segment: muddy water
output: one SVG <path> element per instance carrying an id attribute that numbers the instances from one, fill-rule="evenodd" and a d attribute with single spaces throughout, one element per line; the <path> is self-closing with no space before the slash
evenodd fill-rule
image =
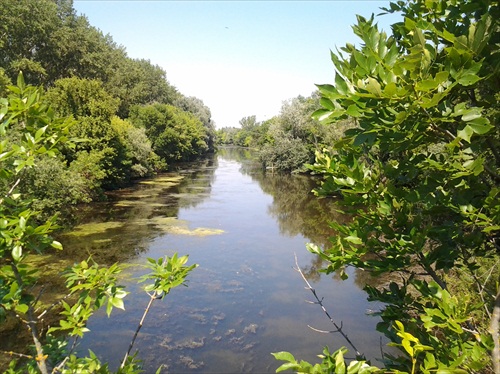
<path id="1" fill-rule="evenodd" d="M 366 301 L 366 296 L 357 283 L 356 274 L 343 283 L 331 275 L 320 275 L 316 270 L 322 263 L 306 251 L 305 244 L 311 241 L 324 246 L 330 233 L 327 221 L 345 219 L 336 213 L 333 201 L 315 199 L 309 192 L 315 184 L 310 178 L 297 176 L 264 175 L 251 159 L 251 153 L 238 149 L 225 149 L 208 161 L 181 169 L 116 193 L 107 203 L 96 204 L 76 230 L 62 238 L 63 243 L 77 258 L 91 253 L 100 262 L 122 261 L 130 265 L 123 280 L 131 294 L 126 299 L 124 312 L 118 310 L 110 320 L 103 314 L 96 315 L 89 323 L 90 332 L 80 345 L 79 351 L 84 352 L 90 348 L 115 369 L 126 350 L 148 300 L 147 296 L 133 279 L 145 272 L 140 266 L 149 257 L 155 258 L 175 253 L 190 255 L 189 263 L 199 263 L 189 278 L 189 286 L 176 288 L 162 301 L 155 302 L 135 344 L 147 373 L 154 373 L 158 367 L 164 366 L 163 372 L 187 372 L 197 373 L 274 372 L 280 364 L 269 353 L 285 350 L 290 351 L 298 358 L 318 362 L 316 357 L 326 345 L 332 350 L 347 344 L 339 334 L 322 334 L 311 330 L 308 325 L 324 330 L 334 329 L 319 306 L 306 303 L 312 296 L 294 268 L 296 253 L 299 264 L 331 313 L 360 351 L 375 362 L 380 355 L 381 336 L 374 330 L 379 319 L 366 313 L 378 307 Z"/>

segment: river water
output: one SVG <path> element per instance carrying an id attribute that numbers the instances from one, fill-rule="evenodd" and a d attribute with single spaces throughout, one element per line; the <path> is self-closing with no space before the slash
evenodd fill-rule
<path id="1" fill-rule="evenodd" d="M 375 364 L 385 340 L 374 330 L 379 319 L 366 313 L 381 306 L 366 302 L 366 295 L 361 289 L 364 280 L 363 274 L 351 271 L 349 280 L 341 281 L 335 276 L 317 273 L 322 261 L 305 250 L 305 244 L 309 242 L 325 245 L 331 232 L 327 221 L 346 219 L 335 212 L 335 201 L 315 198 L 310 192 L 316 183 L 309 177 L 271 174 L 264 174 L 246 149 L 223 149 L 209 160 L 187 166 L 113 194 L 107 202 L 95 204 L 75 230 L 61 238 L 66 250 L 77 259 L 91 254 L 96 261 L 106 263 L 117 261 L 128 264 L 122 282 L 131 293 L 125 300 L 125 311 L 114 311 L 111 319 L 100 312 L 89 321 L 90 331 L 79 345 L 79 353 L 91 349 L 115 370 L 126 351 L 149 298 L 134 279 L 146 272 L 141 266 L 148 257 L 156 258 L 175 253 L 190 255 L 188 264 L 196 263 L 200 266 L 189 275 L 187 287 L 177 287 L 163 300 L 154 303 L 135 344 L 147 373 L 154 373 L 158 367 L 163 366 L 162 372 L 211 373 L 235 373 L 240 372 L 273 373 L 280 364 L 270 352 L 289 351 L 297 358 L 316 362 L 325 345 L 334 350 L 347 344 L 339 334 L 324 334 L 313 331 L 307 325 L 323 330 L 334 329 L 319 305 L 305 303 L 313 297 L 294 268 L 296 255 L 300 266 L 330 313 L 360 351 Z"/>

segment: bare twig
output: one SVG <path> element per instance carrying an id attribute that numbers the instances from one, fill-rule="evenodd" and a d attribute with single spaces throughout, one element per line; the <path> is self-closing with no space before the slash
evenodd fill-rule
<path id="1" fill-rule="evenodd" d="M 12 194 L 14 190 L 18 185 L 21 181 L 21 178 L 18 178 L 11 188 L 9 190 L 5 196 L 1 198 L 0 199 L 0 204 L 2 204 L 5 198 Z"/>
<path id="2" fill-rule="evenodd" d="M 46 357 L 47 357 L 44 353 L 42 345 L 39 339 L 39 335 L 36 318 L 35 318 L 32 304 L 29 304 L 27 314 L 28 319 L 27 323 L 36 349 L 37 354 L 36 359 L 38 368 L 42 374 L 48 374 L 48 371 L 46 363 Z M 16 280 L 20 288 L 24 286 L 21 276 L 15 263 L 11 262 L 11 267 L 16 278 Z"/>
<path id="3" fill-rule="evenodd" d="M 338 330 L 331 330 L 329 331 L 317 329 L 309 325 L 306 326 L 308 327 L 312 330 L 320 333 L 326 333 L 324 334 L 332 333 L 336 333 L 340 331 Z"/>
<path id="4" fill-rule="evenodd" d="M 73 341 L 72 347 L 71 348 L 64 359 L 55 367 L 54 368 L 52 371 L 53 374 L 59 372 L 57 371 L 61 371 L 67 361 L 69 360 L 70 356 L 73 352 L 77 345 L 78 339 L 78 337 L 76 337 Z"/>
<path id="5" fill-rule="evenodd" d="M 19 353 L 11 351 L 0 350 L 0 353 L 6 354 L 11 356 L 15 356 L 24 358 L 33 359 L 33 356 Z"/>
<path id="6" fill-rule="evenodd" d="M 151 297 L 148 304 L 138 325 L 128 349 L 127 353 L 125 355 L 121 364 L 121 368 L 123 368 L 124 367 L 132 349 L 139 332 L 142 327 L 144 321 L 146 316 L 147 315 L 154 300 L 157 299 L 158 294 L 156 291 L 152 294 L 147 294 Z"/>
<path id="7" fill-rule="evenodd" d="M 315 331 L 323 333 L 336 333 L 336 332 L 340 333 L 343 337 L 354 350 L 356 353 L 356 357 L 361 358 L 365 358 L 364 354 L 361 354 L 352 342 L 348 337 L 342 330 L 342 324 L 339 326 L 330 315 L 324 306 L 322 300 L 317 295 L 316 291 L 310 284 L 304 275 L 298 263 L 298 259 L 295 253 L 295 258 L 296 268 L 293 269 L 299 273 L 306 284 L 307 285 L 306 289 L 309 289 L 313 294 L 317 301 L 318 302 L 309 302 L 311 303 L 320 305 L 323 311 L 329 319 L 332 324 L 334 325 L 336 330 L 332 331 L 324 331 L 313 328 L 309 325 L 308 327 Z"/>
<path id="8" fill-rule="evenodd" d="M 500 373 L 500 333 L 499 329 L 500 325 L 500 289 L 496 296 L 495 302 L 490 323 L 490 332 L 492 336 L 494 343 L 494 348 L 492 354 L 493 372 Z"/>
<path id="9" fill-rule="evenodd" d="M 65 300 L 71 296 L 73 295 L 70 293 L 68 293 L 60 299 L 54 302 L 41 313 L 39 314 L 37 318 L 38 320 L 42 320 L 42 317 L 46 314 L 50 312 L 53 308 L 60 304 Z"/>

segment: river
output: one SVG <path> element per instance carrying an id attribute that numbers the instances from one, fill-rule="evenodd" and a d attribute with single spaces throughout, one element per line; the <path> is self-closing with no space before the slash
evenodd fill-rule
<path id="1" fill-rule="evenodd" d="M 334 318 L 361 352 L 375 364 L 381 353 L 382 337 L 375 329 L 379 319 L 366 313 L 381 306 L 366 302 L 366 295 L 361 289 L 363 281 L 361 274 L 351 271 L 349 280 L 341 281 L 335 276 L 317 273 L 321 261 L 304 248 L 307 241 L 325 245 L 331 232 L 327 221 L 345 219 L 335 212 L 335 201 L 315 198 L 310 192 L 316 183 L 309 177 L 272 174 L 264 174 L 246 150 L 229 148 L 222 150 L 212 158 L 157 177 L 111 195 L 109 201 L 95 204 L 84 216 L 81 225 L 60 239 L 69 253 L 79 258 L 92 254 L 96 261 L 106 263 L 117 261 L 128 264 L 122 282 L 131 293 L 125 300 L 125 311 L 115 310 L 111 319 L 102 312 L 92 317 L 88 326 L 90 330 L 78 347 L 81 353 L 91 349 L 115 370 L 127 349 L 149 298 L 134 279 L 146 271 L 140 266 L 149 257 L 156 258 L 177 252 L 181 255 L 189 254 L 189 263 L 200 264 L 188 277 L 188 287 L 177 287 L 163 300 L 154 303 L 135 344 L 147 373 L 153 373 L 163 364 L 163 372 L 214 373 L 234 373 L 238 372 L 273 373 L 280 364 L 270 353 L 288 350 L 297 358 L 318 362 L 317 356 L 326 345 L 332 350 L 348 345 L 339 334 L 324 334 L 313 331 L 307 325 L 323 330 L 334 330 L 319 305 L 305 303 L 313 297 L 294 268 L 296 255 L 300 266 Z"/>

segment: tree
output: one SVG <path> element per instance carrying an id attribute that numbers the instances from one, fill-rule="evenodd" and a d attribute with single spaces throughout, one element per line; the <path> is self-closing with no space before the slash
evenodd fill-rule
<path id="1" fill-rule="evenodd" d="M 116 116 L 111 119 L 111 124 L 114 129 L 119 135 L 120 141 L 127 151 L 127 158 L 131 159 L 132 163 L 131 168 L 131 177 L 136 178 L 150 176 L 158 170 L 165 169 L 166 165 L 162 164 L 158 156 L 153 152 L 151 143 L 146 134 L 145 128 L 139 128 L 132 125 L 129 121 L 120 119 L 120 118 Z"/>
<path id="2" fill-rule="evenodd" d="M 194 115 L 199 118 L 205 128 L 207 133 L 207 137 L 206 142 L 210 152 L 215 150 L 215 125 L 211 118 L 211 112 L 209 108 L 203 103 L 203 101 L 195 97 L 186 97 L 181 95 L 174 103 L 175 106 L 181 109 Z"/>
<path id="3" fill-rule="evenodd" d="M 41 89 L 26 85 L 21 74 L 15 87 L 10 87 L 9 97 L 0 99 L 0 204 L 0 305 L 0 323 L 4 323 L 7 317 L 17 319 L 30 335 L 33 345 L 22 352 L 7 352 L 13 358 L 6 373 L 88 372 L 111 373 L 107 364 L 102 364 L 92 352 L 86 357 L 75 353 L 76 345 L 68 346 L 69 336 L 76 343 L 88 330 L 86 323 L 95 311 L 105 306 L 108 317 L 114 308 L 124 308 L 123 300 L 128 293 L 117 282 L 117 276 L 121 270 L 117 263 L 105 268 L 89 260 L 75 264 L 63 273 L 67 295 L 47 307 L 39 304 L 43 290 L 43 270 L 31 265 L 29 256 L 37 256 L 50 249 L 61 250 L 63 246 L 49 236 L 55 228 L 53 216 L 43 223 L 37 222 L 33 196 L 20 188 L 28 170 L 36 168 L 40 155 L 51 159 L 58 154 L 60 143 L 66 143 L 69 147 L 74 140 L 69 138 L 70 129 L 76 122 L 70 117 L 58 117 L 45 101 Z M 118 371 L 118 373 L 141 373 L 139 362 L 131 352 L 137 335 L 152 303 L 156 300 L 165 298 L 174 287 L 184 284 L 187 276 L 197 265 L 186 266 L 188 256 L 174 256 L 148 260 L 149 273 L 144 275 L 139 281 L 147 282 L 145 289 L 150 299 Z M 55 311 L 59 314 L 59 325 L 47 329 L 44 322 L 47 314 Z M 20 358 L 24 360 L 20 365 L 16 360 Z M 56 338 L 54 332 L 60 334 Z"/>
<path id="4" fill-rule="evenodd" d="M 57 8 L 54 2 L 47 0 L 32 1 L 28 0 L 15 1 L 11 0 L 5 0 L 0 3 L 0 47 L 2 51 L 0 59 L 0 66 L 9 74 L 10 78 L 15 78 L 20 70 L 24 71 L 26 78 L 36 84 L 42 84 L 47 74 L 46 66 L 43 62 L 44 55 L 53 52 L 53 44 L 51 38 L 52 33 L 60 26 L 60 21 L 57 15 Z"/>
<path id="5" fill-rule="evenodd" d="M 319 85 L 322 108 L 313 117 L 334 127 L 338 120 L 353 118 L 357 127 L 347 130 L 331 152 L 319 153 L 311 170 L 324 175 L 324 182 L 317 192 L 320 196 L 335 195 L 342 197 L 345 210 L 355 214 L 351 224 L 331 224 L 339 232 L 327 250 L 311 244 L 307 249 L 329 262 L 325 272 L 339 271 L 346 278 L 345 266 L 355 266 L 376 275 L 391 274 L 392 281 L 384 288 L 365 287 L 370 300 L 383 302 L 385 306 L 379 313 L 382 320 L 378 327 L 401 349 L 402 357 L 386 357 L 386 370 L 427 373 L 443 370 L 458 372 L 500 372 L 500 295 L 498 286 L 500 237 L 500 177 L 498 95 L 499 69 L 498 51 L 500 10 L 497 1 L 414 0 L 407 2 L 391 3 L 387 12 L 402 12 L 404 20 L 393 25 L 393 36 L 379 31 L 373 20 L 360 17 L 353 29 L 362 42 L 359 47 L 348 44 L 331 57 L 336 69 L 335 85 Z M 342 350 L 325 356 L 324 368 L 334 363 L 345 368 Z M 301 367 L 293 358 L 284 354 L 277 357 L 288 362 L 288 369 Z"/>
<path id="6" fill-rule="evenodd" d="M 118 111 L 118 115 L 123 118 L 128 118 L 130 109 L 134 105 L 148 105 L 156 103 L 167 104 L 172 104 L 177 101 L 180 95 L 175 87 L 170 84 L 167 79 L 166 71 L 157 65 L 153 65 L 149 60 L 141 59 L 133 59 L 128 58 L 122 59 L 115 72 L 111 75 L 106 83 L 106 87 L 109 92 L 120 99 L 120 105 Z"/>
<path id="7" fill-rule="evenodd" d="M 63 116 L 72 116 L 78 121 L 71 131 L 74 136 L 85 140 L 80 142 L 72 149 L 65 150 L 65 155 L 68 161 L 71 162 L 78 159 L 81 152 L 86 152 L 94 154 L 91 158 L 95 161 L 98 160 L 99 169 L 105 172 L 105 178 L 92 178 L 100 181 L 100 188 L 110 189 L 126 185 L 130 177 L 131 160 L 127 154 L 125 146 L 122 142 L 115 128 L 111 125 L 111 121 L 118 108 L 119 102 L 103 89 L 102 82 L 95 80 L 88 80 L 74 77 L 66 78 L 56 81 L 55 86 L 48 91 L 47 96 L 56 111 Z"/>
<path id="8" fill-rule="evenodd" d="M 132 107 L 130 120 L 134 125 L 145 128 L 147 136 L 151 140 L 154 152 L 167 162 L 190 161 L 205 154 L 209 150 L 206 141 L 207 136 L 206 130 L 200 120 L 190 113 L 185 112 L 178 108 L 171 105 L 161 104 L 155 104 L 141 107 L 138 106 Z"/>

